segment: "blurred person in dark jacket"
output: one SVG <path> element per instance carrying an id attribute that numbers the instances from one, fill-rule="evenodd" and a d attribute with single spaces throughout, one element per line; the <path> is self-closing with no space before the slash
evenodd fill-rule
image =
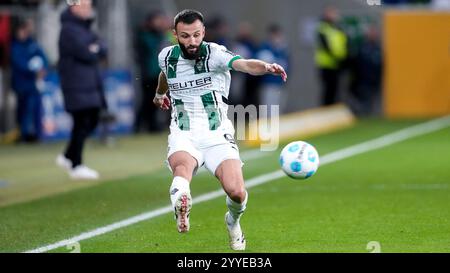
<path id="1" fill-rule="evenodd" d="M 100 178 L 98 172 L 89 168 L 83 164 L 82 154 L 85 142 L 88 137 L 95 129 L 99 122 L 99 117 L 101 110 L 106 108 L 106 102 L 99 63 L 102 59 L 106 57 L 106 47 L 97 35 L 90 29 L 95 17 L 91 0 L 81 0 L 79 4 L 73 5 L 63 12 L 61 18 L 62 26 L 59 43 L 59 51 L 60 57 L 58 68 L 61 80 L 61 84 L 66 110 L 73 117 L 73 127 L 70 140 L 64 153 L 58 156 L 56 162 L 58 166 L 68 171 L 71 178 L 76 180 L 80 179 L 93 180 Z"/>
<path id="2" fill-rule="evenodd" d="M 17 121 L 20 127 L 20 142 L 35 142 L 40 138 L 42 128 L 41 119 L 42 105 L 41 98 L 42 86 L 43 80 L 46 74 L 47 64 L 47 59 L 42 49 L 33 38 L 34 30 L 34 25 L 32 19 L 19 19 L 15 32 L 11 48 L 12 87 L 16 94 L 17 98 Z"/>
<path id="3" fill-rule="evenodd" d="M 276 63 L 285 68 L 286 72 L 289 72 L 289 51 L 287 42 L 284 35 L 283 29 L 278 24 L 271 24 L 267 30 L 267 40 L 262 44 L 256 58 L 269 63 Z M 261 112 L 260 115 L 263 118 L 270 118 L 279 114 L 277 113 L 272 113 L 271 108 L 274 106 L 279 106 L 280 114 L 284 108 L 283 95 L 286 99 L 288 94 L 283 94 L 285 90 L 284 80 L 279 77 L 275 77 L 274 75 L 265 75 L 261 77 L 261 83 L 259 92 L 260 104 L 268 107 L 267 113 Z"/>
<path id="4" fill-rule="evenodd" d="M 366 116 L 372 114 L 374 110 L 374 103 L 376 96 L 380 94 L 382 79 L 382 51 L 379 39 L 379 32 L 376 26 L 370 26 L 365 34 L 365 38 L 359 49 L 356 59 L 356 92 L 354 93 L 357 103 L 353 109 L 357 115 L 361 115 Z"/>
<path id="5" fill-rule="evenodd" d="M 232 105 L 236 105 L 241 104 L 245 106 L 252 105 L 259 105 L 259 98 L 255 95 L 259 88 L 259 85 L 261 81 L 261 77 L 242 73 L 236 73 L 232 70 L 232 78 L 229 102 Z M 236 54 L 246 59 L 255 59 L 259 50 L 259 46 L 255 37 L 254 36 L 254 31 L 251 24 L 247 22 L 241 22 L 238 27 L 238 32 L 232 48 L 232 51 Z"/>
<path id="6" fill-rule="evenodd" d="M 231 42 L 229 38 L 230 27 L 227 21 L 224 17 L 220 15 L 215 15 L 217 16 L 212 16 L 212 18 L 206 22 L 206 26 L 208 30 L 205 40 L 219 44 L 224 46 L 228 48 L 230 48 L 232 43 Z"/>
<path id="7" fill-rule="evenodd" d="M 143 129 L 148 132 L 161 132 L 166 125 L 162 120 L 165 113 L 160 112 L 153 103 L 154 91 L 157 87 L 160 70 L 158 62 L 158 54 L 169 42 L 167 38 L 167 27 L 166 19 L 163 13 L 159 11 L 154 11 L 149 14 L 146 19 L 138 34 L 138 50 L 139 54 L 138 59 L 140 66 L 142 76 L 142 80 L 140 106 L 138 109 L 135 125 L 135 132 L 139 132 Z M 169 116 L 165 114 L 166 118 L 169 123 Z"/>

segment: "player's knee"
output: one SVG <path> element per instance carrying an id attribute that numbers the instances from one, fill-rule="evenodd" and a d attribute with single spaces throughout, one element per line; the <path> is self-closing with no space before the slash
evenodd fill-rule
<path id="1" fill-rule="evenodd" d="M 188 179 L 189 180 L 191 180 L 187 178 L 193 177 L 192 176 L 193 170 L 193 168 L 189 166 L 184 164 L 179 164 L 181 165 L 178 165 L 173 168 L 173 172 L 174 176 L 179 176 L 184 177 Z"/>
<path id="2" fill-rule="evenodd" d="M 238 203 L 242 203 L 244 202 L 246 198 L 246 194 L 247 194 L 244 188 L 237 188 L 239 189 L 234 189 L 229 192 L 229 197 L 234 201 Z"/>

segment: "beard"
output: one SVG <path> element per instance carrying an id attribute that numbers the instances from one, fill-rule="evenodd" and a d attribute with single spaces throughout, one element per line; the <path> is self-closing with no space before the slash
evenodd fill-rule
<path id="1" fill-rule="evenodd" d="M 200 46 L 189 46 L 186 48 L 183 44 L 179 43 L 179 45 L 182 51 L 185 58 L 189 60 L 195 60 L 200 57 Z M 188 51 L 192 49 L 196 49 L 195 53 L 191 53 Z"/>

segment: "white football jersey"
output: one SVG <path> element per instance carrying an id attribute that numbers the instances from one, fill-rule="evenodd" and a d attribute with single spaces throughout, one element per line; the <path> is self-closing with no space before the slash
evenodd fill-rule
<path id="1" fill-rule="evenodd" d="M 198 130 L 210 130 L 215 132 L 227 118 L 227 113 L 228 107 L 227 103 L 231 80 L 230 70 L 234 61 L 241 58 L 229 51 L 223 46 L 213 43 L 203 42 L 200 48 L 200 57 L 195 60 L 184 59 L 182 51 L 179 45 L 172 46 L 164 48 L 159 55 L 159 63 L 160 67 L 167 79 L 170 95 L 172 102 L 172 126 L 176 126 L 183 131 Z"/>

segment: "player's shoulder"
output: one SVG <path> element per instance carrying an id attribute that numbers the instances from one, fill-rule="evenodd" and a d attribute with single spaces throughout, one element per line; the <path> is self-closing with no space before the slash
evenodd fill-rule
<path id="1" fill-rule="evenodd" d="M 173 46 L 168 46 L 164 48 L 160 51 L 159 56 L 158 56 L 160 60 L 162 60 L 166 58 L 168 56 L 169 52 L 173 50 L 177 45 L 171 45 Z"/>
<path id="2" fill-rule="evenodd" d="M 213 42 L 206 42 L 206 46 L 207 44 L 211 49 L 212 53 L 214 51 L 225 51 L 229 50 L 224 46 Z"/>
<path id="3" fill-rule="evenodd" d="M 210 48 L 211 54 L 213 57 L 214 59 L 214 56 L 221 58 L 227 58 L 225 59 L 237 57 L 238 55 L 229 50 L 226 46 L 211 42 L 209 43 L 208 43 Z"/>

